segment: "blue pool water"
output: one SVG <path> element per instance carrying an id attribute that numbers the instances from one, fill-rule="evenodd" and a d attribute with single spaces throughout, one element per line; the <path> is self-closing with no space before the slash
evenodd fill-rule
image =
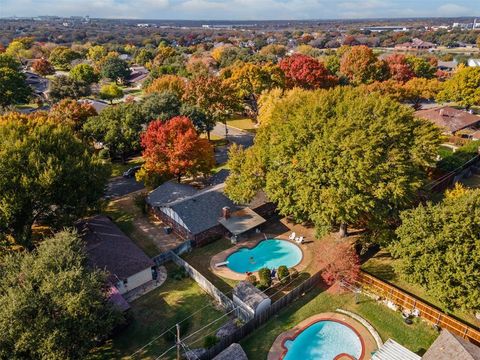
<path id="1" fill-rule="evenodd" d="M 338 322 L 325 320 L 317 322 L 308 327 L 304 330 L 293 340 L 286 340 L 285 345 L 288 350 L 283 360 L 308 360 L 312 359 L 319 360 L 332 360 L 340 354 L 345 353 L 357 359 L 362 355 L 362 344 L 357 334 L 349 327 Z"/>
<path id="2" fill-rule="evenodd" d="M 246 248 L 242 248 L 232 254 L 226 259 L 228 262 L 227 266 L 232 270 L 239 273 L 254 272 L 265 267 L 272 269 L 277 268 L 283 264 L 289 268 L 298 264 L 302 258 L 302 252 L 299 247 L 292 243 L 284 240 L 274 239 L 268 239 L 261 242 L 251 249 Z"/>

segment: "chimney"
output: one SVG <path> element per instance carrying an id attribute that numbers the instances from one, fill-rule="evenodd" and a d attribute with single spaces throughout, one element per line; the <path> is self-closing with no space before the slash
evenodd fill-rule
<path id="1" fill-rule="evenodd" d="M 230 207 L 226 206 L 222 208 L 222 215 L 224 219 L 229 219 L 231 215 L 231 212 Z"/>

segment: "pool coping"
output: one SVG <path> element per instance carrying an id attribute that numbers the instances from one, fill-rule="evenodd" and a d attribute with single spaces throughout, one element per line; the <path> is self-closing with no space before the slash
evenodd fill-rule
<path id="1" fill-rule="evenodd" d="M 215 275 L 232 280 L 236 280 L 240 281 L 246 279 L 246 273 L 239 273 L 232 270 L 226 266 L 216 267 L 215 264 L 225 262 L 228 257 L 235 252 L 243 248 L 252 249 L 258 245 L 262 241 L 266 240 L 264 236 L 260 234 L 256 234 L 256 235 L 247 240 L 239 242 L 231 247 L 212 256 L 210 260 L 209 268 Z M 300 272 L 307 268 L 308 264 L 311 262 L 312 258 L 311 254 L 305 250 L 306 248 L 304 244 L 299 244 L 283 236 L 264 234 L 269 239 L 276 239 L 289 242 L 297 246 L 301 250 L 302 257 L 299 263 L 293 267 L 299 272 Z M 251 273 L 258 277 L 258 271 Z"/>
<path id="2" fill-rule="evenodd" d="M 366 360 L 367 358 L 366 354 L 369 354 L 377 349 L 376 341 L 371 334 L 368 329 L 355 319 L 345 314 L 330 312 L 325 312 L 310 317 L 302 321 L 289 330 L 286 331 L 277 336 L 269 351 L 267 359 L 270 360 L 280 360 L 284 358 L 288 350 L 285 346 L 285 342 L 288 340 L 293 340 L 303 331 L 310 326 L 320 321 L 335 321 L 347 326 L 353 330 L 359 338 L 362 345 L 362 352 L 359 360 Z M 334 359 L 346 358 L 352 358 L 350 355 L 342 353 L 337 355 Z"/>

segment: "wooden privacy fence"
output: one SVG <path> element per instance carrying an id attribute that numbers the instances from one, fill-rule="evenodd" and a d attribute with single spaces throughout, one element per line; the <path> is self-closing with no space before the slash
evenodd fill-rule
<path id="1" fill-rule="evenodd" d="M 461 336 L 480 346 L 480 331 L 444 313 L 438 309 L 421 301 L 421 300 L 374 276 L 361 270 L 359 278 L 360 285 L 377 295 L 381 296 L 391 301 L 399 307 L 410 310 L 417 309 L 420 317 L 444 329 Z"/>

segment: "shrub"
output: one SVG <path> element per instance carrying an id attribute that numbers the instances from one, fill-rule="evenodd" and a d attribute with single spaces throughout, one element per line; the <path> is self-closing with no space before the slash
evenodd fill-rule
<path id="1" fill-rule="evenodd" d="M 188 275 L 184 268 L 180 267 L 178 267 L 174 269 L 169 271 L 169 274 L 172 279 L 177 280 L 181 280 L 187 277 L 188 277 Z"/>
<path id="2" fill-rule="evenodd" d="M 146 193 L 141 193 L 134 196 L 134 204 L 141 210 L 144 215 L 145 213 L 146 215 L 147 211 Z"/>
<path id="3" fill-rule="evenodd" d="M 217 344 L 219 340 L 215 335 L 208 335 L 204 340 L 204 348 L 210 348 Z"/>
<path id="4" fill-rule="evenodd" d="M 478 154 L 478 149 L 480 145 L 480 142 L 475 141 L 471 141 L 458 149 L 456 152 L 451 152 L 450 154 L 443 152 L 442 160 L 437 163 L 437 167 L 445 172 L 453 171 L 464 164 Z"/>
<path id="5" fill-rule="evenodd" d="M 265 288 L 269 287 L 271 284 L 271 273 L 270 269 L 266 268 L 263 268 L 258 271 L 259 276 L 259 283 L 260 287 Z"/>
<path id="6" fill-rule="evenodd" d="M 99 158 L 103 160 L 107 160 L 110 159 L 110 154 L 108 149 L 104 148 L 100 150 L 98 154 Z"/>
<path id="7" fill-rule="evenodd" d="M 290 273 L 290 277 L 293 279 L 297 277 L 298 277 L 299 273 L 298 272 L 295 268 L 293 268 L 288 272 Z"/>
<path id="8" fill-rule="evenodd" d="M 254 285 L 256 285 L 258 281 L 256 276 L 253 274 L 249 274 L 251 275 L 247 275 L 246 280 L 248 282 Z"/>
<path id="9" fill-rule="evenodd" d="M 278 268 L 278 270 L 277 275 L 279 280 L 282 282 L 284 282 L 288 279 L 290 274 L 289 269 L 285 266 L 283 265 Z"/>

